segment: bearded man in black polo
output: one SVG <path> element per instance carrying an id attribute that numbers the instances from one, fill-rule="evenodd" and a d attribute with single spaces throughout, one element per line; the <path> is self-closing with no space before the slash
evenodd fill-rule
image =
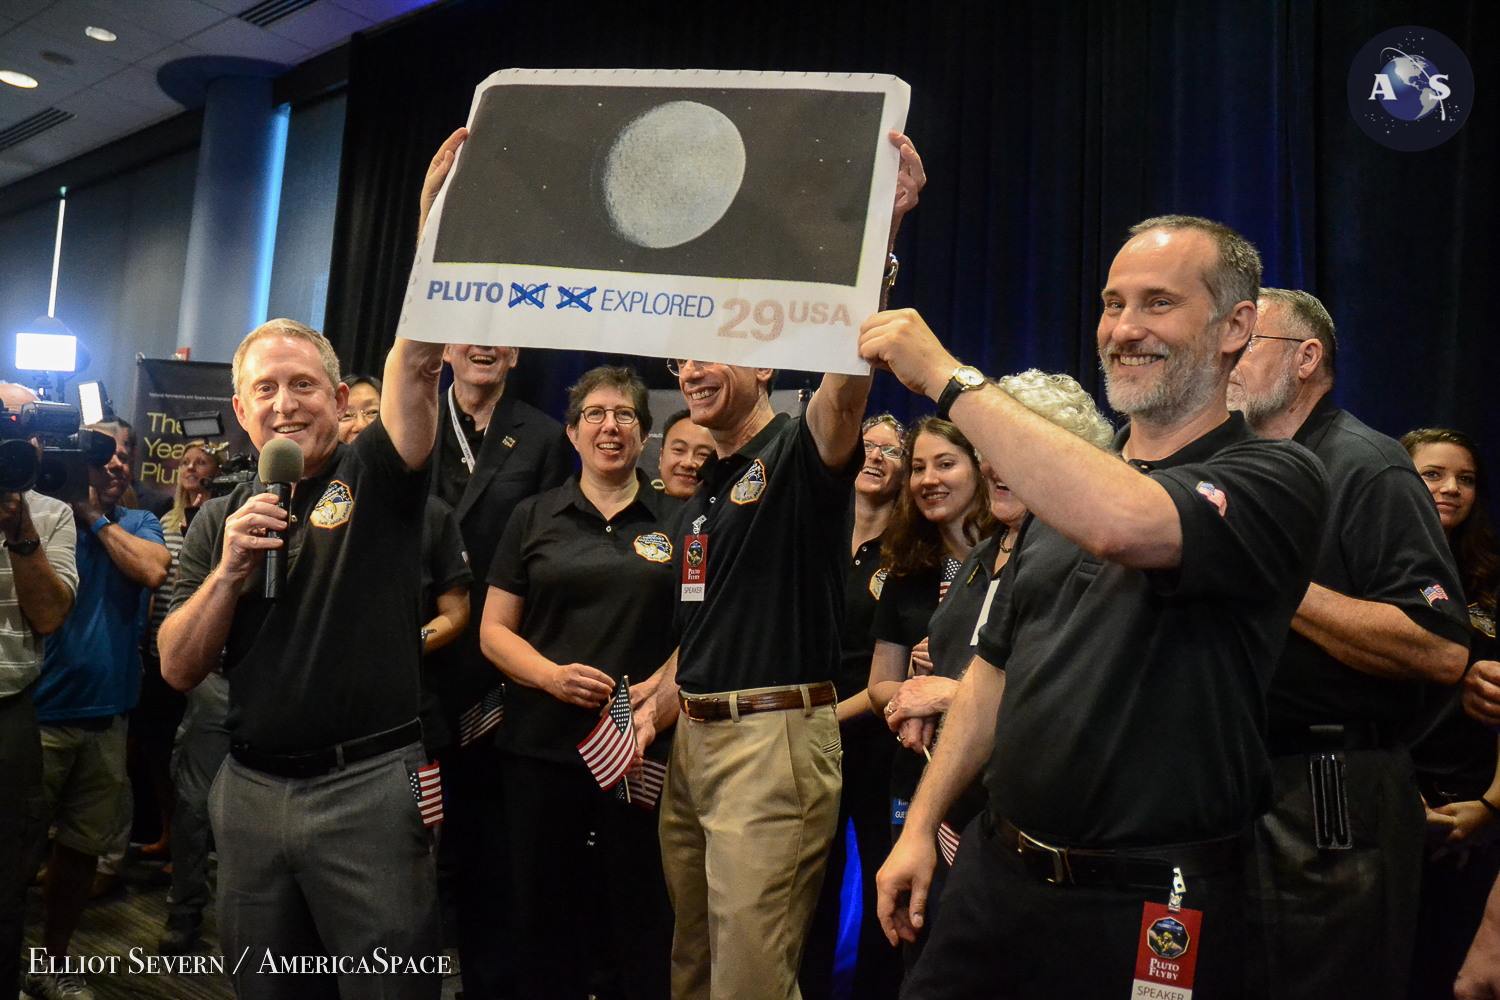
<path id="1" fill-rule="evenodd" d="M 204 505 L 184 540 L 172 608 L 159 634 L 163 675 L 178 690 L 188 691 L 221 665 L 229 686 L 230 752 L 210 792 L 210 816 L 218 848 L 219 931 L 226 955 L 236 956 L 235 992 L 242 998 L 326 996 L 437 998 L 443 969 L 432 836 L 419 801 L 425 759 L 419 722 L 421 537 L 427 490 L 426 465 L 437 431 L 441 345 L 397 339 L 386 360 L 380 417 L 349 446 L 339 442 L 337 429 L 348 398 L 332 348 L 324 337 L 292 320 L 274 320 L 249 333 L 235 354 L 234 411 L 257 449 L 278 438 L 294 441 L 303 453 L 303 473 L 284 511 L 258 480 Z M 289 555 L 281 598 L 263 598 L 265 552 L 284 545 Z M 451 165 L 457 134 L 438 152 L 428 176 Z"/>
<path id="2" fill-rule="evenodd" d="M 1170 216 L 1139 223 L 1110 268 L 1097 340 L 1111 405 L 1132 418 L 1115 442 L 1125 462 L 1039 418 L 951 356 L 914 311 L 883 313 L 865 322 L 860 352 L 887 366 L 912 390 L 934 398 L 1032 513 L 1001 576 L 998 595 L 896 847 L 878 877 L 880 916 L 890 938 L 912 940 L 922 924 L 938 823 L 985 763 L 989 807 L 965 829 L 926 950 L 902 990 L 910 998 L 1124 996 L 1168 986 L 1208 998 L 1235 995 L 1242 984 L 1244 935 L 1241 865 L 1251 823 L 1269 798 L 1269 764 L 1261 733 L 1266 685 L 1311 572 L 1327 486 L 1319 462 L 1298 444 L 1259 440 L 1225 402 L 1229 373 L 1254 329 L 1261 262 L 1252 245 L 1226 226 L 1193 217 Z"/>

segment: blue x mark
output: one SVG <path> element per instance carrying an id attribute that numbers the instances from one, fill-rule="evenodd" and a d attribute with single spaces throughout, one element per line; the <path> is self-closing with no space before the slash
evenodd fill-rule
<path id="1" fill-rule="evenodd" d="M 592 307 L 588 300 L 597 290 L 597 285 L 586 289 L 557 286 L 562 300 L 555 307 L 561 309 L 570 306 L 580 308 L 586 311 L 592 312 Z"/>
<path id="2" fill-rule="evenodd" d="M 548 283 L 525 286 L 513 282 L 510 287 L 512 292 L 508 302 L 510 308 L 524 303 L 533 305 L 539 308 L 544 308 L 545 290 L 549 287 Z"/>

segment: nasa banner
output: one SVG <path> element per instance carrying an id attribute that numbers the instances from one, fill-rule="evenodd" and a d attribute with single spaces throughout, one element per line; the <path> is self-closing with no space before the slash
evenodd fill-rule
<path id="1" fill-rule="evenodd" d="M 397 335 L 416 340 L 573 349 L 860 374 L 869 370 L 856 354 L 859 325 L 878 308 L 900 154 L 885 135 L 904 128 L 910 88 L 895 76 L 694 71 L 505 71 L 493 74 L 477 87 L 465 142 L 435 203 L 416 255 Z"/>

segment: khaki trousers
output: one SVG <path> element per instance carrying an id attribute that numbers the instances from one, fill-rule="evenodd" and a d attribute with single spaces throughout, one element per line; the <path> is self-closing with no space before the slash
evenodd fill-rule
<path id="1" fill-rule="evenodd" d="M 841 788 L 841 748 L 834 706 L 745 714 L 737 721 L 695 722 L 682 715 L 677 726 L 659 822 L 664 869 L 675 916 L 671 974 L 674 1000 L 800 1000 L 797 978 L 807 928 L 820 892 L 829 845 L 836 830 Z"/>

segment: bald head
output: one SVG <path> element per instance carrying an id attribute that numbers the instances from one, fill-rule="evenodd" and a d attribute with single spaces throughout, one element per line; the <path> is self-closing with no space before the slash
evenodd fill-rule
<path id="1" fill-rule="evenodd" d="M 0 402 L 3 402 L 6 408 L 12 410 L 17 410 L 26 403 L 33 402 L 38 398 L 33 391 L 19 384 L 6 382 L 0 382 Z"/>

